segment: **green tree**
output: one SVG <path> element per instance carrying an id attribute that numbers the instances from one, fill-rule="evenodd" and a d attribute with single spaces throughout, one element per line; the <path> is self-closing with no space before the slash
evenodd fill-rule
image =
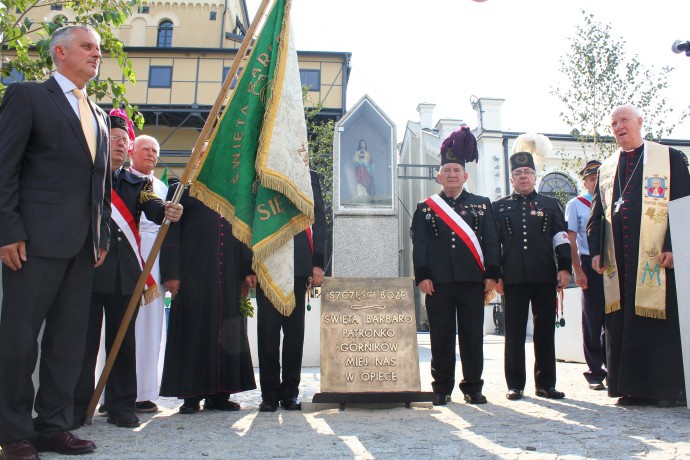
<path id="1" fill-rule="evenodd" d="M 323 100 L 311 107 L 307 107 L 307 102 L 308 86 L 303 87 L 303 99 L 305 103 L 305 115 L 309 140 L 310 166 L 318 173 L 324 199 L 328 224 L 331 225 L 332 217 L 333 185 L 333 145 L 335 124 L 335 120 L 320 120 L 317 117 L 323 106 Z"/>
<path id="2" fill-rule="evenodd" d="M 133 84 L 136 82 L 136 76 L 131 63 L 123 49 L 123 43 L 115 37 L 112 31 L 123 24 L 139 1 L 111 0 L 42 1 L 38 0 L 2 0 L 0 7 L 0 58 L 2 62 L 0 73 L 4 78 L 20 73 L 27 80 L 42 80 L 48 77 L 53 65 L 49 52 L 52 33 L 62 25 L 67 24 L 65 16 L 57 16 L 54 22 L 44 18 L 38 19 L 39 14 L 37 8 L 60 6 L 74 13 L 74 23 L 91 25 L 101 36 L 101 46 L 103 54 L 109 53 L 112 58 L 116 59 L 126 80 Z M 126 89 L 125 84 L 108 78 L 107 80 L 92 80 L 87 87 L 88 93 L 94 95 L 98 101 L 105 99 L 111 101 L 113 107 L 123 106 L 133 120 L 139 127 L 143 126 L 144 119 L 135 106 L 131 106 L 125 95 Z M 7 87 L 0 82 L 0 102 Z"/>
<path id="3" fill-rule="evenodd" d="M 660 139 L 671 134 L 674 128 L 687 116 L 687 111 L 677 115 L 668 104 L 664 92 L 668 88 L 672 67 L 663 67 L 659 70 L 644 66 L 635 54 L 629 58 L 626 53 L 627 48 L 625 40 L 613 38 L 611 25 L 596 21 L 593 15 L 581 10 L 583 22 L 576 27 L 575 35 L 569 38 L 570 49 L 560 60 L 560 72 L 565 76 L 567 83 L 562 86 L 551 88 L 551 93 L 566 107 L 560 114 L 561 120 L 572 128 L 571 134 L 581 143 L 582 154 L 575 158 L 564 158 L 565 169 L 579 170 L 590 156 L 587 152 L 594 152 L 594 157 L 605 158 L 616 149 L 615 139 L 601 133 L 609 133 L 609 113 L 616 105 L 631 104 L 641 109 L 644 116 L 643 132 L 647 139 Z"/>

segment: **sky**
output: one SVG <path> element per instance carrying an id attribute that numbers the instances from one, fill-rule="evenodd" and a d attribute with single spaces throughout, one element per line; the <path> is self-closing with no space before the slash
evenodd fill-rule
<path id="1" fill-rule="evenodd" d="M 477 126 L 476 114 L 469 103 L 471 96 L 505 99 L 502 114 L 502 127 L 505 131 L 553 133 L 568 133 L 571 129 L 560 122 L 559 113 L 565 108 L 550 92 L 551 88 L 563 84 L 559 61 L 569 49 L 568 39 L 576 35 L 576 24 L 583 24 L 582 9 L 594 15 L 595 20 L 612 26 L 611 36 L 626 42 L 627 57 L 637 56 L 644 66 L 660 70 L 663 65 L 674 67 L 667 96 L 670 106 L 679 111 L 686 110 L 690 103 L 690 56 L 672 53 L 671 46 L 677 40 L 690 40 L 690 0 L 515 0 L 346 0 L 293 0 L 292 19 L 298 51 L 350 51 L 352 68 L 347 93 L 348 110 L 367 93 L 395 124 L 400 142 L 408 120 L 418 121 L 417 105 L 423 102 L 435 104 L 433 124 L 441 118 L 460 118 L 473 129 Z M 677 139 L 690 139 L 690 121 L 685 120 L 670 136 Z M 246 0 L 251 21 L 261 0 Z"/>

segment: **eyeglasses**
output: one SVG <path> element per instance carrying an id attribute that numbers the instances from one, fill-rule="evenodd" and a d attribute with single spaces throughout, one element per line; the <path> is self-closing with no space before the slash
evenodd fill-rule
<path id="1" fill-rule="evenodd" d="M 513 177 L 532 176 L 536 174 L 534 171 L 513 171 L 511 174 L 512 178 Z"/>
<path id="2" fill-rule="evenodd" d="M 118 136 L 116 135 L 111 135 L 110 138 L 111 142 L 118 143 L 116 142 L 121 142 L 127 144 L 128 144 L 130 140 L 129 137 Z"/>

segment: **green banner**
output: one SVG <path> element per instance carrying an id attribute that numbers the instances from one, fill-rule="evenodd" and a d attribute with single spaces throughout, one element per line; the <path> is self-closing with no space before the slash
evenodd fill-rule
<path id="1" fill-rule="evenodd" d="M 205 157 L 192 187 L 192 194 L 223 215 L 232 223 L 235 236 L 253 249 L 302 214 L 285 196 L 260 184 L 257 179 L 255 164 L 257 151 L 268 100 L 273 96 L 272 91 L 278 60 L 278 38 L 282 32 L 285 0 L 277 0 L 272 9 L 250 55 L 229 102 L 213 135 Z"/>

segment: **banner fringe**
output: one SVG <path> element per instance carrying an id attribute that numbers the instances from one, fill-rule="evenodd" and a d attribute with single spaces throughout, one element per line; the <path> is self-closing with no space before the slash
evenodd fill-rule
<path id="1" fill-rule="evenodd" d="M 266 296 L 270 301 L 276 310 L 283 316 L 289 316 L 294 310 L 296 306 L 294 291 L 294 289 L 289 292 L 286 297 L 283 295 L 279 287 L 274 282 L 264 264 L 254 261 L 252 263 L 252 268 L 257 275 L 258 280 Z"/>
<path id="2" fill-rule="evenodd" d="M 306 197 L 295 187 L 290 186 L 291 182 L 286 181 L 281 177 L 276 176 L 273 172 L 264 172 L 261 173 L 260 178 L 261 184 L 265 187 L 276 191 L 287 197 L 301 212 L 307 216 L 309 222 L 303 229 L 313 224 L 314 218 L 314 203 Z"/>
<path id="3" fill-rule="evenodd" d="M 251 229 L 245 224 L 235 218 L 235 208 L 229 202 L 212 191 L 201 182 L 194 182 L 190 188 L 190 195 L 202 201 L 205 205 L 225 218 L 232 226 L 233 235 L 240 241 L 251 249 Z"/>
<path id="4" fill-rule="evenodd" d="M 307 218 L 302 215 L 298 215 L 282 228 L 272 235 L 270 239 L 266 239 L 259 244 L 253 247 L 254 258 L 258 263 L 262 262 L 277 250 L 300 233 L 304 231 L 308 226 Z"/>

